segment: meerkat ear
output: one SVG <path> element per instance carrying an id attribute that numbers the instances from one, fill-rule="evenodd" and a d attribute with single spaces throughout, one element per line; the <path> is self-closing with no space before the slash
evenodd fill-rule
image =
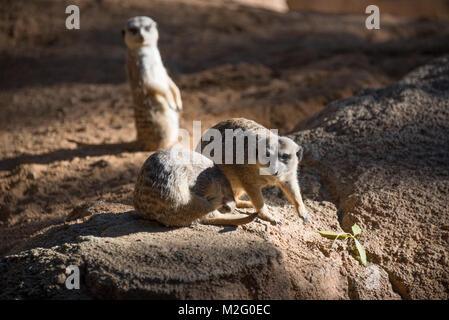
<path id="1" fill-rule="evenodd" d="M 298 145 L 299 148 L 298 149 L 296 153 L 297 157 L 298 157 L 298 161 L 301 162 L 303 158 L 303 153 L 304 149 L 303 147 Z"/>

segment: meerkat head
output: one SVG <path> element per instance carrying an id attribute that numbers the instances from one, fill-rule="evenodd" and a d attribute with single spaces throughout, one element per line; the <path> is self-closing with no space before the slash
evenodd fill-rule
<path id="1" fill-rule="evenodd" d="M 294 173 L 296 174 L 298 163 L 302 160 L 303 152 L 303 148 L 297 144 L 291 139 L 287 137 L 282 137 L 275 136 L 268 138 L 266 144 L 267 148 L 266 153 L 268 157 L 269 161 L 263 170 L 268 171 L 269 175 L 276 177 L 281 180 L 285 176 L 287 177 Z"/>
<path id="2" fill-rule="evenodd" d="M 131 18 L 127 21 L 126 27 L 122 31 L 123 38 L 126 44 L 129 49 L 136 49 L 145 46 L 157 46 L 157 42 L 159 36 L 156 22 L 150 18 L 145 16 L 139 16 Z"/>
<path id="3" fill-rule="evenodd" d="M 231 186 L 228 180 L 222 171 L 216 166 L 212 169 L 216 171 L 206 193 L 205 198 L 210 202 L 222 213 L 229 213 L 233 212 L 236 207 L 236 204 Z"/>

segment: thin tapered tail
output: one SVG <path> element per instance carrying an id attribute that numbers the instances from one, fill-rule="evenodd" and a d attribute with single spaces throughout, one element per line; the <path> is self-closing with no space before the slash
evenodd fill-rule
<path id="1" fill-rule="evenodd" d="M 207 217 L 200 219 L 201 223 L 205 224 L 214 225 L 227 225 L 236 226 L 246 224 L 254 220 L 257 216 L 257 212 L 250 215 L 240 214 L 216 214 L 215 216 L 211 217 Z"/>

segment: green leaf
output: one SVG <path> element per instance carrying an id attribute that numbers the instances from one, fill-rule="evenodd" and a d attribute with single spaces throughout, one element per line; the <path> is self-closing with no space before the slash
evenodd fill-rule
<path id="1" fill-rule="evenodd" d="M 360 234 L 361 234 L 361 228 L 356 224 L 355 223 L 352 227 L 352 232 L 354 236 L 356 236 Z"/>
<path id="2" fill-rule="evenodd" d="M 358 253 L 360 258 L 363 265 L 366 265 L 367 261 L 365 249 L 364 248 L 356 238 L 353 238 L 355 242 Z"/>
<path id="3" fill-rule="evenodd" d="M 342 233 L 331 231 L 318 231 L 319 234 L 324 237 L 332 239 L 342 239 L 346 238 L 351 237 L 351 235 L 347 233 Z"/>

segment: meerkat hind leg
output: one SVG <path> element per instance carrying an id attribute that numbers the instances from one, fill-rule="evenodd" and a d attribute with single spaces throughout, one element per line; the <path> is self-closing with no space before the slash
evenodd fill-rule
<path id="1" fill-rule="evenodd" d="M 251 201 L 242 200 L 240 199 L 244 194 L 245 193 L 243 189 L 240 189 L 234 193 L 234 197 L 236 202 L 236 207 L 239 208 L 253 208 L 254 206 L 252 205 Z"/>
<path id="2" fill-rule="evenodd" d="M 199 196 L 193 196 L 190 204 L 186 211 L 190 213 L 191 216 L 188 218 L 194 218 L 199 219 L 200 222 L 204 224 L 223 225 L 230 225 L 235 226 L 242 225 L 248 223 L 252 221 L 257 217 L 257 212 L 251 215 L 239 214 L 221 214 L 218 210 L 214 210 L 211 204 L 205 199 Z"/>
<path id="3" fill-rule="evenodd" d="M 273 225 L 277 225 L 275 224 L 281 225 L 281 223 L 273 217 L 271 215 L 268 211 L 263 199 L 263 196 L 260 187 L 256 186 L 245 186 L 245 190 L 256 210 L 260 219 L 270 222 Z"/>
<path id="4" fill-rule="evenodd" d="M 213 213 L 205 217 L 200 219 L 200 222 L 204 224 L 219 225 L 227 225 L 236 226 L 246 224 L 253 221 L 258 215 L 254 213 L 250 215 L 240 214 L 225 214 L 215 211 Z"/>

